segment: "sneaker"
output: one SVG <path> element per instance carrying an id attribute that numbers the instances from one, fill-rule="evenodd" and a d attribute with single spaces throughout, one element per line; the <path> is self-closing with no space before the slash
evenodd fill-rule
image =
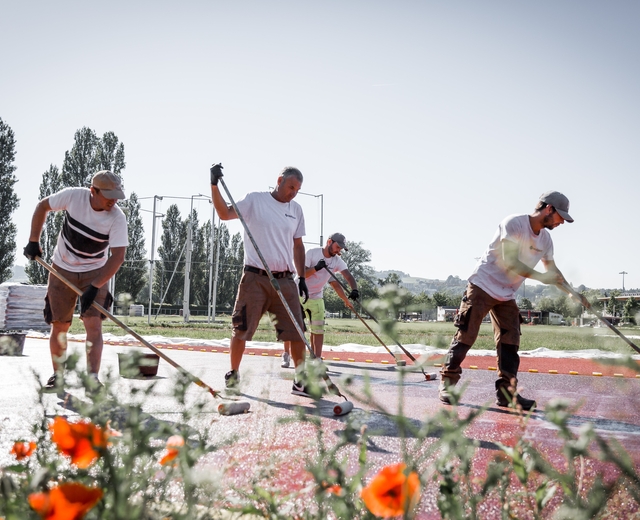
<path id="1" fill-rule="evenodd" d="M 226 388 L 235 388 L 238 386 L 239 382 L 239 378 L 238 371 L 234 370 L 231 370 L 225 374 L 225 384 Z"/>
<path id="2" fill-rule="evenodd" d="M 439 393 L 439 398 L 442 403 L 450 405 L 451 403 L 451 395 L 449 391 L 449 386 L 454 386 L 449 383 L 449 379 L 443 378 L 440 382 L 438 391 Z"/>
<path id="3" fill-rule="evenodd" d="M 284 368 L 289 368 L 291 359 L 290 354 L 286 352 L 283 352 L 282 356 L 282 360 L 281 367 Z"/>
<path id="4" fill-rule="evenodd" d="M 516 395 L 516 407 L 520 407 L 523 411 L 529 411 L 536 408 L 537 404 L 535 400 L 525 398 L 520 395 Z M 512 399 L 510 399 L 505 396 L 501 392 L 496 399 L 496 405 L 503 407 L 509 407 L 512 403 Z"/>
<path id="5" fill-rule="evenodd" d="M 297 395 L 305 397 L 312 398 L 312 395 L 309 394 L 306 389 L 304 385 L 295 381 L 294 380 L 291 393 L 294 395 Z"/>
<path id="6" fill-rule="evenodd" d="M 55 393 L 57 390 L 57 375 L 54 373 L 48 380 L 44 387 L 43 388 L 43 392 L 48 393 Z"/>

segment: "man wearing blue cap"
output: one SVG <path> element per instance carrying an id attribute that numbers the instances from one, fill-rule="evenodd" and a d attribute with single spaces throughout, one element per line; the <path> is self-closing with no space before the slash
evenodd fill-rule
<path id="1" fill-rule="evenodd" d="M 493 325 L 498 367 L 498 378 L 495 384 L 497 405 L 507 407 L 515 399 L 516 405 L 527 411 L 536 407 L 535 400 L 525 398 L 517 393 L 517 372 L 519 367 L 520 315 L 515 299 L 515 293 L 527 277 L 546 284 L 560 285 L 567 282 L 553 261 L 553 244 L 549 231 L 566 222 L 574 222 L 569 213 L 569 199 L 558 191 L 549 191 L 542 195 L 531 215 L 510 215 L 502 221 L 488 248 L 479 261 L 470 279 L 454 322 L 458 329 L 452 341 L 441 371 L 442 380 L 439 389 L 439 399 L 446 404 L 451 404 L 449 389 L 459 381 L 462 372 L 461 364 L 477 338 L 482 319 L 489 313 Z M 541 259 L 546 272 L 535 271 L 534 267 Z"/>

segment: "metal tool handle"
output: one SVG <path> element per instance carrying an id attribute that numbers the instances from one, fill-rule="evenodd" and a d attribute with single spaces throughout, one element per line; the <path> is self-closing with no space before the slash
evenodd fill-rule
<path id="1" fill-rule="evenodd" d="M 582 295 L 578 293 L 567 283 L 558 286 L 570 295 L 576 299 L 598 318 L 601 321 L 621 338 L 630 346 L 640 354 L 640 348 L 631 341 L 600 313 L 596 310 L 593 307 L 587 299 Z"/>
<path id="2" fill-rule="evenodd" d="M 172 366 L 180 371 L 184 375 L 188 377 L 192 382 L 210 392 L 215 397 L 220 397 L 220 392 L 215 390 L 205 383 L 200 379 L 186 370 L 156 347 L 150 343 L 128 326 L 118 319 L 102 306 L 94 301 L 91 305 L 115 323 Z M 50 273 L 61 281 L 81 297 L 82 291 L 73 284 L 63 275 L 57 271 L 40 257 L 36 255 L 35 260 Z"/>

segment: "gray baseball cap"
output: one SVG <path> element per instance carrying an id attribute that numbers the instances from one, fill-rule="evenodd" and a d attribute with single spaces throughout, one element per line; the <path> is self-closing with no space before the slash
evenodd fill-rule
<path id="1" fill-rule="evenodd" d="M 108 170 L 103 170 L 98 172 L 93 176 L 91 185 L 95 188 L 99 189 L 102 192 L 103 196 L 109 199 L 126 199 L 123 189 L 122 181 L 119 176 Z"/>
<path id="2" fill-rule="evenodd" d="M 575 222 L 568 212 L 570 204 L 568 198 L 563 194 L 557 191 L 549 191 L 544 193 L 540 197 L 540 201 L 554 207 L 558 214 L 566 221 L 571 223 Z"/>
<path id="3" fill-rule="evenodd" d="M 337 243 L 340 247 L 346 251 L 348 251 L 348 249 L 346 246 L 346 240 L 344 235 L 340 233 L 334 233 L 328 238 L 333 241 Z"/>

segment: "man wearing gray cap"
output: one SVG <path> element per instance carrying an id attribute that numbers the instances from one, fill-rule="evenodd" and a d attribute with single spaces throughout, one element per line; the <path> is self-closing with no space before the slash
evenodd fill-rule
<path id="1" fill-rule="evenodd" d="M 450 387 L 456 385 L 462 373 L 461 364 L 477 338 L 482 319 L 489 313 L 493 327 L 497 353 L 498 377 L 495 384 L 497 405 L 507 407 L 515 399 L 516 405 L 527 411 L 536 407 L 536 400 L 526 399 L 517 393 L 517 372 L 519 367 L 520 315 L 515 299 L 515 293 L 527 277 L 548 284 L 559 285 L 567 282 L 553 261 L 553 243 L 548 231 L 566 222 L 574 222 L 569 213 L 569 201 L 561 192 L 550 191 L 541 195 L 533 213 L 529 215 L 510 215 L 502 221 L 488 248 L 479 261 L 471 276 L 454 322 L 458 330 L 454 336 L 441 371 L 442 380 L 439 389 L 439 399 L 446 404 L 451 404 Z M 546 272 L 537 272 L 534 268 L 541 259 Z"/>
<path id="2" fill-rule="evenodd" d="M 325 308 L 323 296 L 324 288 L 328 282 L 349 308 L 353 308 L 349 299 L 356 300 L 359 296 L 356 280 L 349 271 L 346 263 L 340 257 L 343 250 L 348 251 L 344 235 L 340 233 L 334 233 L 328 239 L 325 246 L 309 249 L 305 255 L 305 274 L 306 284 L 309 291 L 309 299 L 301 299 L 303 311 L 310 323 L 311 345 L 316 357 L 320 358 L 322 354 L 325 319 Z M 331 276 L 327 269 L 334 273 L 340 272 L 348 282 L 352 290 L 347 297 L 339 283 L 330 280 Z M 285 341 L 282 365 L 283 368 L 288 368 L 290 364 L 290 348 L 288 342 Z"/>
<path id="3" fill-rule="evenodd" d="M 124 213 L 116 204 L 119 199 L 126 199 L 120 177 L 112 172 L 104 170 L 93 175 L 90 188 L 68 187 L 41 200 L 37 205 L 32 218 L 31 231 L 28 245 L 24 249 L 24 254 L 31 260 L 43 254 L 39 243 L 42 230 L 48 213 L 52 211 L 66 211 L 53 256 L 53 267 L 83 292 L 80 298 L 80 316 L 86 332 L 87 364 L 92 380 L 91 390 L 96 390 L 102 386 L 98 379 L 103 345 L 102 322 L 106 317 L 91 305 L 95 300 L 105 308 L 109 308 L 113 299 L 107 288 L 107 283 L 115 274 L 123 263 L 128 242 L 127 222 Z M 49 275 L 48 285 L 44 311 L 45 321 L 51 325 L 50 348 L 54 373 L 45 385 L 45 391 L 61 390 L 61 378 L 66 350 L 66 336 L 71 324 L 78 297 L 74 291 L 54 276 Z"/>

